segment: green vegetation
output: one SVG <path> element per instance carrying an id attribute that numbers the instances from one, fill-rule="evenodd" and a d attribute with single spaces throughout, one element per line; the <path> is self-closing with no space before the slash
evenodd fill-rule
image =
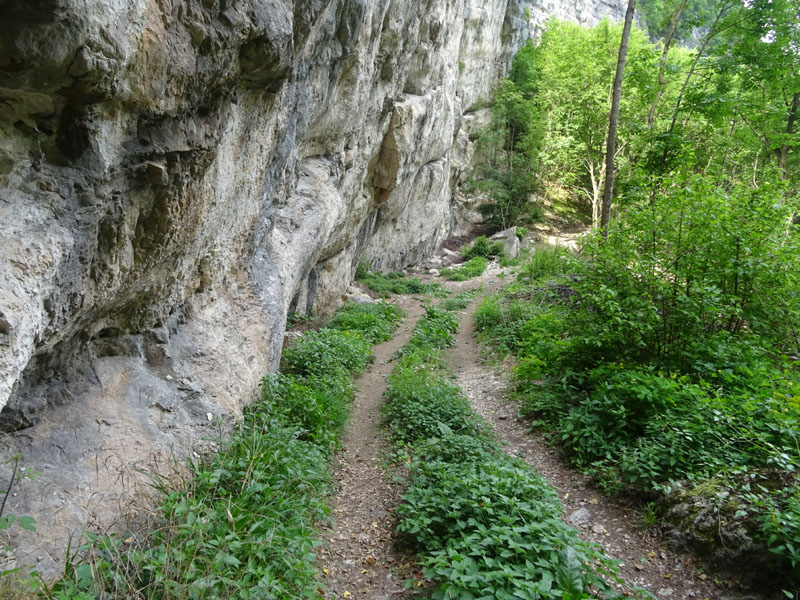
<path id="1" fill-rule="evenodd" d="M 390 339 L 403 315 L 401 310 L 391 304 L 381 301 L 368 304 L 361 304 L 349 303 L 340 308 L 323 328 L 344 331 L 357 332 L 372 345 Z"/>
<path id="2" fill-rule="evenodd" d="M 478 290 L 467 290 L 469 291 L 462 292 L 452 297 L 442 300 L 439 307 L 447 311 L 456 311 L 465 309 L 477 295 Z"/>
<path id="3" fill-rule="evenodd" d="M 450 313 L 429 306 L 426 317 L 421 320 L 388 382 L 382 420 L 394 441 L 411 456 L 410 483 L 399 511 L 399 530 L 419 553 L 424 573 L 434 584 L 432 599 L 481 597 L 547 599 L 620 597 L 612 586 L 618 579 L 616 568 L 597 547 L 582 541 L 576 531 L 561 521 L 562 506 L 547 481 L 522 462 L 503 454 L 492 437 L 489 425 L 473 412 L 460 389 L 449 380 L 442 351 L 453 343 L 452 334 L 457 323 Z M 429 331 L 439 331 L 443 335 L 431 336 Z"/>
<path id="4" fill-rule="evenodd" d="M 797 307 L 791 274 L 799 251 L 785 236 L 782 227 L 769 228 L 765 224 L 782 221 L 769 212 L 778 209 L 766 196 L 763 206 L 752 201 L 747 219 L 731 212 L 744 239 L 752 227 L 760 241 L 751 245 L 746 264 L 723 252 L 737 250 L 722 242 L 730 226 L 712 202 L 682 206 L 684 220 L 693 224 L 691 234 L 684 225 L 680 241 L 674 236 L 681 225 L 661 215 L 657 230 L 645 228 L 632 209 L 627 220 L 614 224 L 605 243 L 599 235 L 585 241 L 582 262 L 558 250 L 539 249 L 522 268 L 518 281 L 482 303 L 475 316 L 481 338 L 516 358 L 517 393 L 534 424 L 553 432 L 575 464 L 592 475 L 611 493 L 629 489 L 658 494 L 714 479 L 734 506 L 729 517 L 732 522 L 746 521 L 757 539 L 773 553 L 773 568 L 788 578 L 799 566 L 795 549 L 800 533 L 796 518 L 800 485 L 797 474 L 800 463 L 800 375 L 797 361 L 779 350 L 792 347 Z"/>
<path id="5" fill-rule="evenodd" d="M 579 260 L 563 252 L 538 250 L 521 268 L 517 282 L 483 303 L 476 317 L 483 338 L 518 359 L 515 374 L 526 413 L 561 442 L 573 461 L 611 491 L 635 490 L 652 496 L 697 493 L 707 484 L 719 489 L 721 523 L 744 526 L 772 559 L 769 579 L 786 582 L 788 594 L 796 593 L 800 567 L 800 525 L 797 518 L 800 493 L 800 417 L 798 349 L 800 345 L 800 177 L 798 115 L 800 108 L 800 31 L 796 0 L 644 1 L 639 4 L 652 31 L 668 38 L 674 21 L 677 40 L 693 37 L 694 48 L 649 40 L 643 31 L 633 30 L 628 44 L 615 156 L 615 194 L 611 224 L 585 238 Z M 611 83 L 620 47 L 620 25 L 603 22 L 591 29 L 551 20 L 537 45 L 530 43 L 517 54 L 509 77 L 494 96 L 492 125 L 479 141 L 474 185 L 490 195 L 490 218 L 511 223 L 525 211 L 531 189 L 571 202 L 598 223 L 605 172 Z M 723 524 L 710 536 L 722 539 Z"/>
<path id="6" fill-rule="evenodd" d="M 472 258 L 457 268 L 443 268 L 440 272 L 441 276 L 448 280 L 455 281 L 465 281 L 479 276 L 483 274 L 488 264 L 487 259 L 479 256 Z"/>
<path id="7" fill-rule="evenodd" d="M 629 43 L 620 114 L 616 163 L 619 212 L 642 200 L 672 194 L 675 174 L 701 174 L 713 186 L 723 190 L 732 185 L 746 185 L 755 190 L 782 185 L 786 196 L 797 200 L 799 182 L 797 115 L 800 104 L 800 37 L 796 4 L 789 0 L 759 0 L 745 4 L 738 0 L 715 3 L 689 2 L 678 27 L 704 26 L 704 36 L 693 50 L 673 44 L 663 56 L 661 45 L 650 42 L 644 32 L 634 28 Z M 509 78 L 495 91 L 492 124 L 480 137 L 472 185 L 491 197 L 485 209 L 490 223 L 512 225 L 531 210 L 531 193 L 537 190 L 552 198 L 565 194 L 597 223 L 605 175 L 605 143 L 610 103 L 609 91 L 617 59 L 621 25 L 604 21 L 592 29 L 554 20 L 549 22 L 538 45 L 530 43 L 517 53 Z M 652 2 L 641 5 L 648 13 L 648 21 L 669 22 L 679 2 Z"/>
<path id="8" fill-rule="evenodd" d="M 401 272 L 390 272 L 385 274 L 370 272 L 360 266 L 355 279 L 383 297 L 387 297 L 393 294 L 415 294 L 430 295 L 436 297 L 442 297 L 449 294 L 439 283 L 424 283 L 416 278 L 408 278 Z"/>
<path id="9" fill-rule="evenodd" d="M 43 595 L 49 598 L 80 600 L 98 597 L 124 597 L 153 599 L 248 598 L 319 598 L 313 554 L 318 523 L 327 516 L 326 497 L 330 490 L 329 462 L 338 444 L 353 392 L 351 376 L 360 372 L 370 360 L 370 343 L 388 338 L 402 316 L 398 308 L 383 303 L 370 305 L 346 305 L 320 332 L 308 332 L 284 353 L 281 373 L 264 377 L 261 401 L 246 408 L 242 419 L 219 455 L 194 460 L 176 481 L 158 480 L 163 497 L 158 509 L 162 523 L 151 533 L 91 538 L 68 562 L 65 577 Z"/>
<path id="10" fill-rule="evenodd" d="M 461 249 L 461 255 L 465 260 L 469 260 L 478 257 L 489 259 L 493 257 L 499 257 L 503 255 L 503 245 L 500 241 L 492 242 L 484 235 L 477 237 L 471 244 L 466 246 Z"/>

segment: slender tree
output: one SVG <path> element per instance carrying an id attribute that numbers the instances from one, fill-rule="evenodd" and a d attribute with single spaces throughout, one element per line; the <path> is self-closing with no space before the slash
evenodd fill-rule
<path id="1" fill-rule="evenodd" d="M 679 22 L 681 14 L 686 5 L 687 0 L 681 0 L 681 1 L 673 17 L 668 31 L 663 43 L 663 47 L 658 76 L 658 89 L 648 114 L 648 129 L 652 131 L 655 121 L 656 110 L 664 90 L 666 83 L 664 74 L 667 62 L 667 57 L 671 43 Z"/>
<path id="2" fill-rule="evenodd" d="M 614 176 L 614 167 L 616 148 L 616 139 L 621 96 L 622 80 L 627 54 L 628 42 L 635 10 L 636 0 L 629 0 L 626 12 L 625 21 L 619 51 L 616 72 L 612 90 L 612 102 L 609 117 L 609 127 L 606 152 L 606 169 L 603 196 L 603 201 L 600 225 L 603 237 L 607 236 L 607 229 L 610 218 L 611 200 L 613 192 Z"/>

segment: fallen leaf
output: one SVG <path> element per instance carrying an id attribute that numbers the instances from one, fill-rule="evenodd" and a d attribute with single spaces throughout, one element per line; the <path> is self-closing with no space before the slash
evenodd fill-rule
<path id="1" fill-rule="evenodd" d="M 323 568 L 323 570 L 322 568 L 323 574 L 327 575 L 329 574 L 329 570 L 327 568 Z"/>
<path id="2" fill-rule="evenodd" d="M 703 573 L 702 573 L 698 576 L 701 580 L 705 581 L 707 579 L 707 575 Z"/>
<path id="3" fill-rule="evenodd" d="M 350 597 L 351 595 L 352 594 L 348 591 L 344 591 L 343 596 L 346 597 Z"/>
<path id="4" fill-rule="evenodd" d="M 597 498 L 593 498 L 589 500 L 588 501 L 589 504 L 597 505 L 599 501 L 598 502 Z"/>

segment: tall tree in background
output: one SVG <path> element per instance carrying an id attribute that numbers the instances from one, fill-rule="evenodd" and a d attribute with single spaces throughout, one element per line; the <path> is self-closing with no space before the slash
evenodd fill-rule
<path id="1" fill-rule="evenodd" d="M 648 114 L 648 129 L 652 130 L 655 123 L 656 111 L 660 99 L 663 93 L 666 83 L 664 76 L 665 69 L 667 64 L 667 57 L 671 43 L 679 22 L 681 14 L 686 5 L 687 0 L 681 0 L 681 1 L 673 17 L 668 31 L 664 40 L 662 54 L 659 65 L 658 82 L 657 92 Z"/>
<path id="2" fill-rule="evenodd" d="M 612 95 L 612 103 L 609 118 L 609 128 L 606 152 L 606 167 L 601 218 L 600 225 L 603 235 L 607 236 L 607 228 L 610 218 L 611 200 L 613 192 L 614 176 L 614 164 L 616 148 L 616 138 L 621 94 L 622 80 L 627 54 L 628 41 L 634 14 L 636 0 L 629 0 L 628 4 L 619 52 L 617 66 Z"/>

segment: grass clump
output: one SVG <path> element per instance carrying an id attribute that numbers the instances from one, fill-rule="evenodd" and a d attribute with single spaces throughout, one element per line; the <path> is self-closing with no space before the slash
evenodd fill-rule
<path id="1" fill-rule="evenodd" d="M 572 253 L 566 248 L 554 246 L 539 246 L 530 255 L 527 261 L 523 263 L 519 273 L 518 278 L 529 283 L 543 279 L 572 272 L 574 268 L 574 259 Z"/>
<path id="2" fill-rule="evenodd" d="M 487 266 L 487 259 L 483 257 L 477 256 L 472 258 L 457 268 L 443 268 L 440 272 L 441 276 L 448 280 L 455 281 L 465 281 L 482 275 Z"/>
<path id="3" fill-rule="evenodd" d="M 437 282 L 424 283 L 417 278 L 408 278 L 401 272 L 390 272 L 385 274 L 374 272 L 370 272 L 360 267 L 355 279 L 374 292 L 384 297 L 396 294 L 418 294 L 439 297 L 447 296 L 448 292 Z"/>
<path id="4" fill-rule="evenodd" d="M 479 290 L 467 290 L 469 291 L 462 292 L 452 297 L 442 300 L 439 306 L 444 310 L 453 312 L 467 308 L 477 294 Z"/>
<path id="5" fill-rule="evenodd" d="M 620 581 L 615 566 L 598 548 L 579 539 L 578 532 L 561 521 L 562 509 L 554 490 L 525 464 L 500 452 L 489 425 L 475 413 L 459 388 L 451 382 L 444 366 L 443 349 L 452 344 L 452 335 L 428 335 L 432 323 L 445 330 L 455 331 L 455 325 L 443 310 L 429 308 L 389 380 L 382 420 L 395 442 L 412 455 L 410 483 L 398 512 L 400 519 L 398 530 L 405 534 L 406 541 L 418 550 L 425 577 L 433 581 L 432 598 L 535 598 L 550 599 L 599 597 L 617 598 L 612 583 Z"/>
<path id="6" fill-rule="evenodd" d="M 264 377 L 261 400 L 246 408 L 243 417 L 220 454 L 191 462 L 188 475 L 175 484 L 160 480 L 163 497 L 158 509 L 161 524 L 153 533 L 92 537 L 67 564 L 64 578 L 46 592 L 49 598 L 87 599 L 98 597 L 118 597 L 151 599 L 258 598 L 294 599 L 323 597 L 317 585 L 314 549 L 318 544 L 316 528 L 329 512 L 325 500 L 331 488 L 329 462 L 339 443 L 353 393 L 351 376 L 360 372 L 371 359 L 370 342 L 386 338 L 398 324 L 399 310 L 384 304 L 365 307 L 346 306 L 320 332 L 308 332 L 283 354 L 282 372 Z"/>

